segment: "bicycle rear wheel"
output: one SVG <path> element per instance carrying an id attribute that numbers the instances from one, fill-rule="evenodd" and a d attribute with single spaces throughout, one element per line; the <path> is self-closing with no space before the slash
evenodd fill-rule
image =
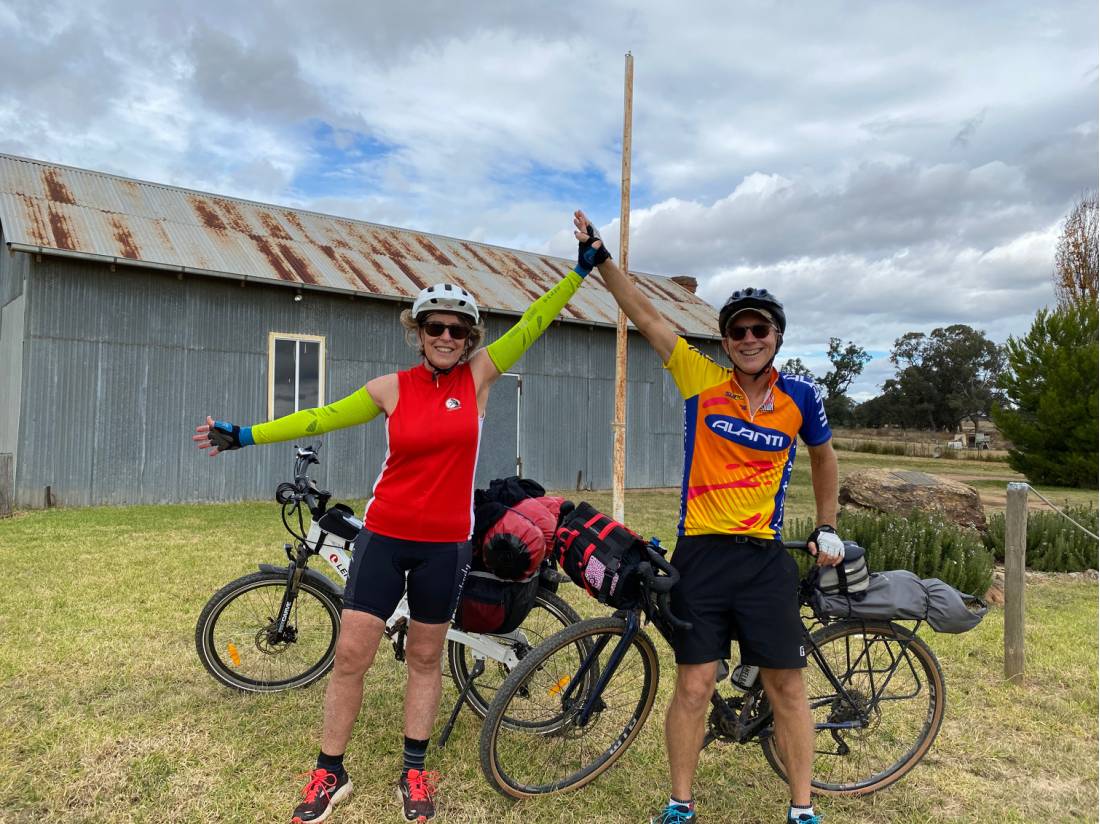
<path id="1" fill-rule="evenodd" d="M 203 608 L 196 626 L 195 642 L 198 655 L 207 671 L 222 684 L 247 692 L 271 692 L 310 685 L 325 675 L 332 666 L 340 624 L 340 607 L 326 591 L 303 578 L 283 635 L 277 639 L 274 631 L 287 583 L 285 572 L 257 572 L 232 581 L 216 593 Z"/>
<path id="2" fill-rule="evenodd" d="M 541 587 L 537 592 L 534 607 L 515 632 L 499 636 L 501 643 L 509 645 L 521 661 L 534 647 L 563 628 L 579 622 L 581 618 L 573 608 L 559 596 Z M 489 705 L 509 671 L 502 662 L 486 659 L 484 672 L 476 678 L 467 695 L 466 703 L 479 717 L 485 718 Z M 453 680 L 460 692 L 464 687 L 475 664 L 474 654 L 466 645 L 456 641 L 449 641 L 447 648 L 448 660 Z"/>
<path id="3" fill-rule="evenodd" d="M 562 630 L 531 651 L 503 682 L 490 706 L 481 733 L 479 750 L 482 772 L 495 790 L 516 799 L 580 788 L 594 779 L 621 757 L 643 727 L 656 697 L 659 677 L 658 653 L 649 637 L 641 630 L 630 642 L 619 665 L 602 692 L 586 725 L 579 718 L 597 680 L 589 675 L 566 700 L 564 696 L 568 686 L 578 678 L 577 647 L 598 651 L 597 670 L 602 673 L 626 630 L 625 620 L 615 616 L 586 620 Z"/>
<path id="4" fill-rule="evenodd" d="M 841 697 L 814 661 L 806 669 L 806 685 L 816 729 L 812 784 L 815 794 L 859 796 L 872 793 L 898 781 L 916 765 L 927 752 L 942 725 L 946 699 L 943 674 L 935 655 L 924 641 L 905 628 L 893 623 L 846 621 L 829 624 L 812 635 L 827 665 L 856 705 Z M 761 741 L 768 762 L 782 778 L 787 778 L 774 734 Z M 865 726 L 847 729 L 827 729 L 822 725 L 850 722 L 862 712 L 869 718 Z"/>

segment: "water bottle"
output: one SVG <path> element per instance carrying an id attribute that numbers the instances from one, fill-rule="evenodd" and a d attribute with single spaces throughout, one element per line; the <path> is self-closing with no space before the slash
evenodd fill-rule
<path id="1" fill-rule="evenodd" d="M 752 665 L 738 664 L 736 668 L 734 669 L 730 679 L 732 684 L 742 690 L 747 692 L 755 686 L 759 672 L 759 666 Z"/>

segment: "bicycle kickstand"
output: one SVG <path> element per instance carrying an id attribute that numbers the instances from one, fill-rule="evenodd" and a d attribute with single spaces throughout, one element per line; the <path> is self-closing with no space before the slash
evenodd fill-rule
<path id="1" fill-rule="evenodd" d="M 444 748 L 451 733 L 463 704 L 475 681 L 485 670 L 484 660 L 478 658 L 458 696 L 457 700 L 447 722 L 441 732 L 437 742 L 439 748 Z"/>

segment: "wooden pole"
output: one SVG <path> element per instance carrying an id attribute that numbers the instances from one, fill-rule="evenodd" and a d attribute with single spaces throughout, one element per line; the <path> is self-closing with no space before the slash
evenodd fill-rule
<path id="1" fill-rule="evenodd" d="M 0 454 L 0 518 L 5 518 L 12 515 L 14 508 L 14 459 L 11 453 Z"/>
<path id="2" fill-rule="evenodd" d="M 1004 669 L 1006 680 L 1022 684 L 1025 669 L 1024 600 L 1026 549 L 1028 485 L 1024 483 L 1009 483 L 1007 489 L 1005 536 Z"/>
<path id="3" fill-rule="evenodd" d="M 627 378 L 627 319 L 620 307 L 617 317 L 615 401 L 613 427 L 613 517 L 622 522 L 625 516 L 626 412 Z M 629 279 L 629 231 L 630 199 L 633 62 L 632 54 L 628 52 L 625 57 L 625 75 L 620 224 L 620 267 Z"/>

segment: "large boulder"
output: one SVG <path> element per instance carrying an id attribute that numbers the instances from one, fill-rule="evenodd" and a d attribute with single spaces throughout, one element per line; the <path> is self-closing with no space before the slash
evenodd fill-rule
<path id="1" fill-rule="evenodd" d="M 839 502 L 845 510 L 882 512 L 904 516 L 916 511 L 938 513 L 951 522 L 980 530 L 986 530 L 985 516 L 979 494 L 971 486 L 941 477 L 913 471 L 877 469 L 857 471 L 842 480 L 839 495 Z"/>

